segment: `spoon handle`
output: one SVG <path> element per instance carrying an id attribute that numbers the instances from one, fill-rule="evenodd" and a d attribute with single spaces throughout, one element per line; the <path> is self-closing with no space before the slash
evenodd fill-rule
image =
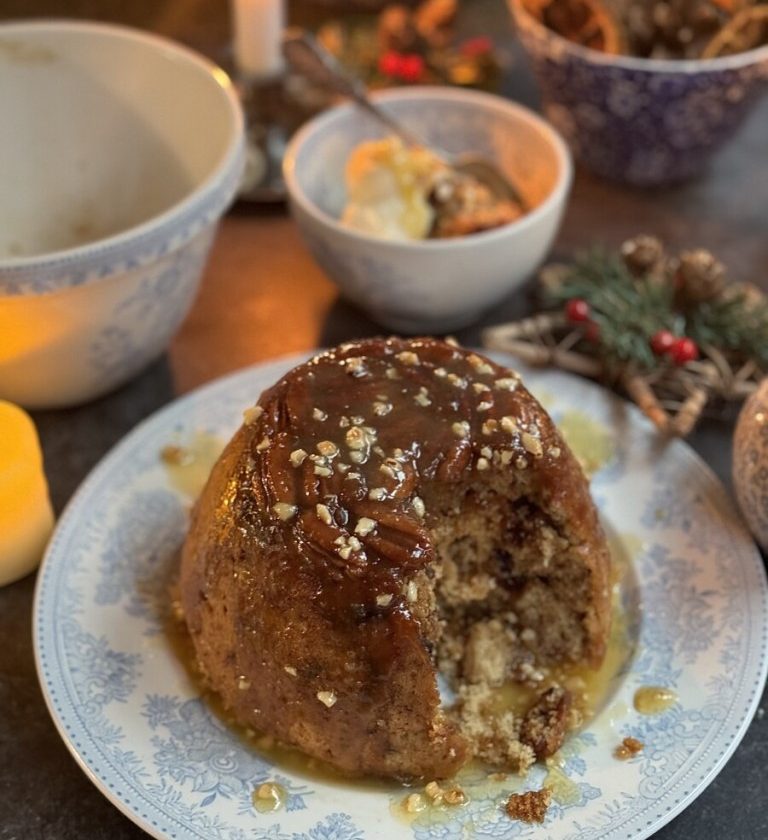
<path id="1" fill-rule="evenodd" d="M 353 100 L 387 128 L 398 136 L 409 146 L 424 145 L 422 141 L 402 126 L 385 111 L 378 107 L 369 97 L 364 83 L 347 72 L 330 52 L 323 47 L 310 33 L 298 28 L 290 28 L 284 33 L 282 42 L 283 54 L 292 68 L 313 82 Z"/>

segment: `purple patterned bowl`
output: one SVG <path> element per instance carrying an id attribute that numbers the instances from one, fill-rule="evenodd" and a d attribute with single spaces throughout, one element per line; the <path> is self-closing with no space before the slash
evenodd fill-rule
<path id="1" fill-rule="evenodd" d="M 546 28 L 523 8 L 522 0 L 508 0 L 520 40 L 531 58 L 546 115 L 571 145 L 575 158 L 586 168 L 603 178 L 639 186 L 653 186 L 683 181 L 699 174 L 712 155 L 734 132 L 758 97 L 768 89 L 768 46 L 731 56 L 703 60 L 661 60 L 608 55 L 577 45 Z"/>

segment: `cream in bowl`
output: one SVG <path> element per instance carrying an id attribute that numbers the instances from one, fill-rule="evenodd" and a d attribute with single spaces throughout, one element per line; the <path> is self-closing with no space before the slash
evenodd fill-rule
<path id="1" fill-rule="evenodd" d="M 364 141 L 353 150 L 347 162 L 345 173 L 347 200 L 342 216 L 342 222 L 353 229 L 382 238 L 397 240 L 414 240 L 463 236 L 492 229 L 516 220 L 524 213 L 520 204 L 495 196 L 490 189 L 472 176 L 457 172 L 425 147 L 406 147 L 400 139 L 391 136 L 380 140 Z"/>
<path id="2" fill-rule="evenodd" d="M 0 24 L 0 215 L 0 397 L 33 408 L 69 405 L 90 399 L 124 382 L 164 350 L 194 298 L 218 220 L 233 198 L 243 167 L 243 121 L 239 103 L 227 75 L 200 55 L 163 38 L 123 27 L 77 22 L 47 21 Z"/>
<path id="3" fill-rule="evenodd" d="M 434 219 L 421 180 L 430 167 L 422 161 L 413 167 L 413 183 L 422 196 L 409 204 L 400 194 L 379 221 L 365 220 L 368 230 L 361 230 L 362 203 L 356 193 L 354 163 L 352 191 L 347 183 L 348 163 L 362 143 L 388 141 L 379 124 L 352 105 L 336 106 L 304 126 L 293 139 L 286 155 L 285 172 L 292 212 L 305 241 L 316 260 L 345 295 L 386 328 L 408 333 L 439 332 L 457 329 L 478 319 L 483 312 L 520 287 L 544 259 L 557 232 L 572 178 L 571 159 L 561 138 L 544 120 L 522 106 L 489 94 L 448 88 L 416 87 L 376 93 L 375 100 L 430 147 L 445 149 L 448 154 L 471 152 L 496 164 L 509 181 L 517 187 L 526 203 L 526 214 L 488 230 L 444 237 L 403 235 L 434 232 Z M 391 172 L 373 185 L 374 203 L 393 200 L 392 193 L 403 188 Z M 391 235 L 381 237 L 378 224 Z M 393 153 L 383 145 L 385 159 Z M 350 197 L 358 206 L 350 209 Z M 354 215 L 356 225 L 347 224 Z"/>

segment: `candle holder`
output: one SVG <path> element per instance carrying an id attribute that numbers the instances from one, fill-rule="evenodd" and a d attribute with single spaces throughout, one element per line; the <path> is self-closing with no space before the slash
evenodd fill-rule
<path id="1" fill-rule="evenodd" d="M 286 69 L 282 54 L 282 39 L 286 18 L 285 0 L 230 0 L 231 19 L 233 24 L 232 55 L 233 75 L 246 116 L 246 167 L 239 193 L 239 199 L 261 203 L 279 202 L 285 199 L 285 187 L 282 175 L 282 162 L 288 139 L 299 125 L 323 107 L 323 103 L 309 93 L 308 86 Z"/>
<path id="2" fill-rule="evenodd" d="M 285 187 L 282 175 L 282 161 L 289 131 L 283 116 L 284 82 L 282 77 L 266 80 L 238 79 L 237 86 L 246 117 L 246 159 L 244 173 L 238 195 L 240 200 L 262 203 L 282 202 L 285 197 Z"/>
<path id="3" fill-rule="evenodd" d="M 235 81 L 246 116 L 246 167 L 238 195 L 239 200 L 257 203 L 277 203 L 285 200 L 286 191 L 282 173 L 282 162 L 288 141 L 293 133 L 305 122 L 330 104 L 330 97 L 326 92 L 312 86 L 305 78 L 285 69 L 280 75 L 269 78 L 249 78 L 235 75 Z"/>

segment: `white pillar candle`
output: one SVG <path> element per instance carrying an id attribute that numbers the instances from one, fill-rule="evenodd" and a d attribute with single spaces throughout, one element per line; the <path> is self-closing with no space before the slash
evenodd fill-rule
<path id="1" fill-rule="evenodd" d="M 247 77 L 266 77 L 278 75 L 284 66 L 281 49 L 281 39 L 285 21 L 284 0 L 231 0 L 232 18 L 234 30 L 234 49 L 236 64 L 241 74 Z"/>

